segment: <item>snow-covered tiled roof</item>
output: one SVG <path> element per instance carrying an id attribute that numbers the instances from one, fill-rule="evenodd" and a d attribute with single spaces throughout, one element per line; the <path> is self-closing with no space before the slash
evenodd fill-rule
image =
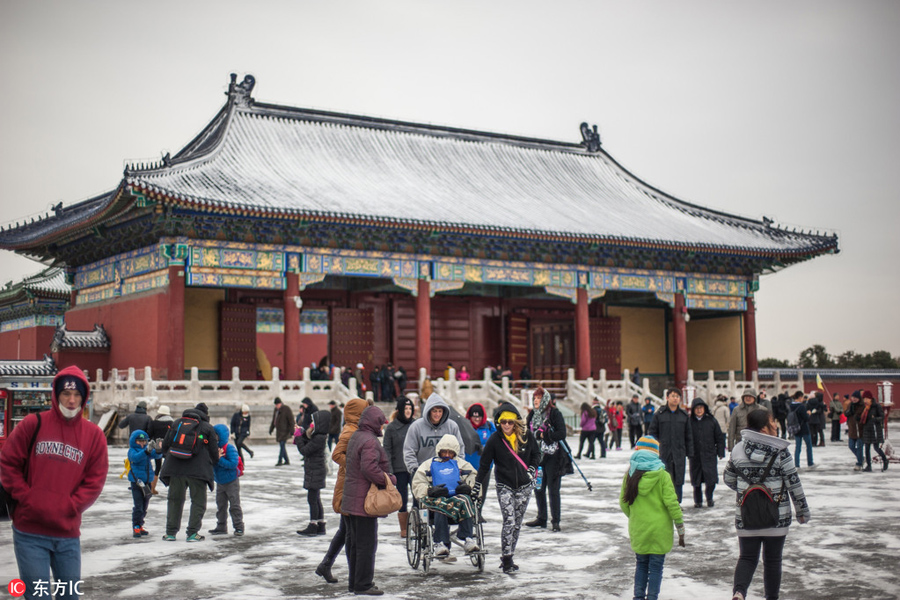
<path id="1" fill-rule="evenodd" d="M 160 168 L 129 172 L 125 184 L 204 207 L 247 209 L 267 213 L 330 215 L 479 229 L 489 228 L 567 237 L 654 242 L 696 247 L 806 253 L 838 246 L 835 237 L 786 232 L 763 223 L 699 207 L 668 196 L 631 175 L 603 150 L 590 151 L 586 145 L 532 139 L 261 104 L 246 99 L 221 112 L 190 145 Z"/>
<path id="2" fill-rule="evenodd" d="M 95 325 L 93 330 L 89 331 L 69 331 L 64 324 L 58 326 L 51 344 L 51 351 L 55 353 L 64 350 L 108 350 L 110 347 L 110 341 L 106 333 L 105 328 L 101 325 Z"/>
<path id="3" fill-rule="evenodd" d="M 759 255 L 787 263 L 838 250 L 837 236 L 785 231 L 768 221 L 757 221 L 697 206 L 677 199 L 646 184 L 618 164 L 583 124 L 581 143 L 560 142 L 257 103 L 250 96 L 255 80 L 249 75 L 239 85 L 233 77 L 228 102 L 198 136 L 173 157 L 156 166 L 129 167 L 116 191 L 64 209 L 55 217 L 0 233 L 0 247 L 46 255 L 46 244 L 72 229 L 98 225 L 128 207 L 129 191 L 196 210 L 244 213 L 264 217 L 339 221 L 351 224 L 417 227 L 443 231 L 671 249 Z"/>
<path id="4" fill-rule="evenodd" d="M 0 377 L 29 377 L 54 376 L 57 372 L 57 368 L 52 358 L 44 354 L 44 360 L 4 360 L 0 361 Z"/>
<path id="5" fill-rule="evenodd" d="M 52 267 L 28 277 L 17 283 L 9 282 L 6 289 L 0 290 L 0 300 L 12 296 L 16 296 L 23 292 L 38 293 L 43 295 L 67 298 L 71 292 L 71 287 L 66 281 L 64 268 Z"/>

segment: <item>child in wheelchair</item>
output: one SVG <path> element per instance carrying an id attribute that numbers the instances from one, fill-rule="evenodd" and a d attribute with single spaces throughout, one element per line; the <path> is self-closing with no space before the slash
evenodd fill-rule
<path id="1" fill-rule="evenodd" d="M 434 558 L 444 559 L 450 556 L 450 521 L 459 522 L 459 527 L 456 536 L 467 554 L 479 551 L 479 547 L 473 535 L 473 518 L 476 514 L 474 500 L 471 495 L 477 472 L 472 465 L 459 457 L 459 443 L 455 436 L 447 434 L 440 439 L 435 448 L 436 456 L 422 463 L 415 473 L 412 483 L 413 494 L 420 506 L 429 509 L 434 519 Z"/>

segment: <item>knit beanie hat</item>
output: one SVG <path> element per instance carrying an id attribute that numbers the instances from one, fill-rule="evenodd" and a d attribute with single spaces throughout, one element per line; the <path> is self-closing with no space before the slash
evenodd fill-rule
<path id="1" fill-rule="evenodd" d="M 862 392 L 862 399 L 869 399 L 874 400 L 873 394 L 872 394 L 870 390 L 866 390 Z"/>
<path id="2" fill-rule="evenodd" d="M 196 404 L 195 409 L 207 415 L 208 415 L 208 408 L 206 404 L 202 402 L 201 403 Z"/>
<path id="3" fill-rule="evenodd" d="M 244 413 L 249 413 L 250 411 L 250 409 L 248 405 L 247 404 L 243 404 L 241 408 L 241 412 Z"/>
<path id="4" fill-rule="evenodd" d="M 642 436 L 637 442 L 635 446 L 635 450 L 647 450 L 659 455 L 659 443 L 654 437 L 650 436 Z"/>
<path id="5" fill-rule="evenodd" d="M 504 411 L 498 416 L 497 421 L 498 422 L 506 420 L 517 421 L 520 417 L 514 413 L 510 411 Z"/>
<path id="6" fill-rule="evenodd" d="M 70 375 L 65 375 L 57 378 L 54 382 L 54 393 L 57 399 L 58 399 L 62 391 L 67 390 L 73 390 L 78 391 L 82 399 L 82 404 L 88 399 L 88 391 L 84 381 L 77 377 Z"/>

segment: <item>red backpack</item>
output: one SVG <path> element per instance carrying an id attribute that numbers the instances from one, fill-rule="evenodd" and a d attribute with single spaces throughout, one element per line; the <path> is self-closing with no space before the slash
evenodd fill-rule
<path id="1" fill-rule="evenodd" d="M 244 463 L 242 458 L 239 453 L 239 456 L 237 466 L 237 473 L 238 477 L 241 477 L 244 473 Z"/>

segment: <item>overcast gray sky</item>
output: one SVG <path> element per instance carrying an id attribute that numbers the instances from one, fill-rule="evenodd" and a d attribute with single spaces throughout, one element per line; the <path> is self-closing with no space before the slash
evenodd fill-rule
<path id="1" fill-rule="evenodd" d="M 842 251 L 763 277 L 757 297 L 759 354 L 794 360 L 805 347 L 820 342 L 832 353 L 885 349 L 900 355 L 900 240 L 900 1 L 701 2 L 511 1 L 186 2 L 94 2 L 0 0 L 0 72 L 7 89 L 0 96 L 0 224 L 42 213 L 61 200 L 68 205 L 115 187 L 127 160 L 154 160 L 185 145 L 222 107 L 229 72 L 256 76 L 255 98 L 259 101 L 576 142 L 582 120 L 598 124 L 605 149 L 638 177 L 683 200 L 757 219 L 765 215 L 784 224 L 838 232 Z M 0 283 L 40 271 L 39 264 L 0 250 Z"/>

